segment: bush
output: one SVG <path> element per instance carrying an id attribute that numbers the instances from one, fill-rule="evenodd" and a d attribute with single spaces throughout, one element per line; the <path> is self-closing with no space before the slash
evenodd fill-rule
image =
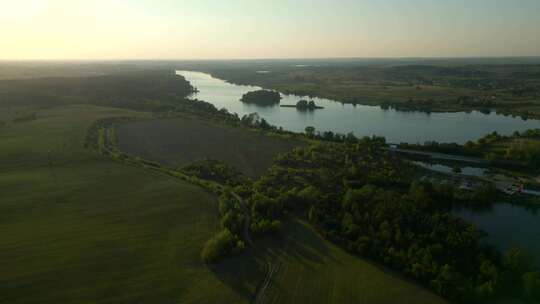
<path id="1" fill-rule="evenodd" d="M 250 227 L 252 232 L 257 235 L 272 234 L 277 233 L 281 228 L 281 222 L 278 220 L 273 220 L 261 219 L 253 222 Z"/>
<path id="2" fill-rule="evenodd" d="M 231 253 L 238 253 L 242 251 L 245 247 L 242 241 L 237 239 L 228 229 L 224 229 L 218 233 L 213 237 L 205 243 L 201 254 L 202 260 L 206 263 L 214 263 L 218 261 L 225 256 Z"/>

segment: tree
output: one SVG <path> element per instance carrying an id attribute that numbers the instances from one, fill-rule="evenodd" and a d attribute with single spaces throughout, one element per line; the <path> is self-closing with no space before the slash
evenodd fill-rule
<path id="1" fill-rule="evenodd" d="M 457 295 L 457 291 L 456 287 L 459 286 L 460 277 L 458 273 L 454 269 L 451 265 L 445 264 L 447 265 L 442 266 L 436 278 L 431 281 L 431 285 L 435 290 L 439 294 L 443 296 L 453 298 Z"/>
<path id="2" fill-rule="evenodd" d="M 297 109 L 298 108 L 304 109 L 308 107 L 308 101 L 304 100 L 299 100 L 296 105 Z"/>
<path id="3" fill-rule="evenodd" d="M 531 268 L 531 261 L 529 256 L 523 251 L 520 248 L 514 247 L 507 250 L 504 255 L 503 262 L 504 267 L 508 270 L 516 274 L 520 275 L 526 271 Z"/>
<path id="4" fill-rule="evenodd" d="M 232 252 L 235 252 L 243 250 L 244 246 L 243 242 L 236 239 L 234 235 L 227 229 L 224 229 L 217 234 L 205 243 L 201 255 L 202 258 L 205 263 L 212 263 L 216 262 L 224 256 Z"/>
<path id="5" fill-rule="evenodd" d="M 313 138 L 315 134 L 316 129 L 314 128 L 316 127 L 311 126 L 307 126 L 305 129 L 306 134 L 309 138 Z"/>

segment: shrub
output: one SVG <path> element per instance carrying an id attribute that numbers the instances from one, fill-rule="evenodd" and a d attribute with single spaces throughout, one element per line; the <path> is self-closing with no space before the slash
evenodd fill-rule
<path id="1" fill-rule="evenodd" d="M 224 229 L 218 233 L 213 237 L 205 243 L 201 254 L 202 260 L 206 263 L 214 263 L 218 261 L 225 256 L 231 253 L 238 253 L 242 251 L 245 247 L 242 241 L 237 239 L 228 229 Z"/>

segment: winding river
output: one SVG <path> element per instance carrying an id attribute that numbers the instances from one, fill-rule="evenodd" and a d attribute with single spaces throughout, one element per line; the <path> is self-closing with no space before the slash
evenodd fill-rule
<path id="1" fill-rule="evenodd" d="M 254 86 L 244 86 L 231 84 L 205 73 L 188 71 L 176 71 L 200 91 L 191 97 L 212 103 L 219 109 L 224 108 L 240 116 L 256 112 L 272 124 L 291 131 L 303 132 L 306 126 L 314 126 L 317 130 L 344 133 L 353 132 L 356 136 L 373 135 L 385 136 L 388 142 L 400 143 L 398 142 L 421 143 L 431 140 L 442 142 L 464 143 L 469 140 L 474 140 L 494 131 L 505 134 L 532 128 L 540 128 L 540 120 L 522 120 L 524 119 L 494 114 L 485 114 L 475 111 L 471 112 L 441 113 L 404 112 L 393 110 L 385 110 L 375 106 L 352 105 L 321 98 L 313 98 L 316 104 L 326 108 L 313 111 L 299 111 L 294 108 L 266 107 L 245 104 L 239 101 L 243 93 L 262 88 Z M 503 250 L 515 245 L 523 248 L 536 257 L 537 265 L 540 265 L 540 214 L 537 210 L 504 203 L 500 203 L 485 211 L 455 210 L 456 214 L 475 224 L 489 235 L 486 241 Z M 284 95 L 281 104 L 294 104 L 301 99 L 311 99 L 304 96 Z M 468 175 L 477 176 L 484 174 L 484 169 L 468 167 L 463 172 Z M 431 165 L 430 169 L 447 173 L 452 168 L 439 165 Z"/>
<path id="2" fill-rule="evenodd" d="M 515 131 L 520 131 L 533 128 L 540 128 L 540 120 L 524 120 L 519 118 L 494 114 L 485 114 L 475 111 L 470 112 L 440 113 L 408 112 L 393 110 L 384 110 L 377 106 L 372 106 L 344 104 L 324 98 L 311 98 L 304 96 L 284 95 L 281 104 L 294 104 L 301 99 L 311 99 L 324 108 L 319 110 L 311 111 L 299 111 L 294 108 L 283 108 L 278 106 L 266 107 L 245 104 L 239 101 L 243 94 L 250 91 L 261 89 L 255 86 L 234 85 L 205 73 L 188 71 L 176 71 L 200 91 L 191 97 L 196 98 L 214 104 L 218 109 L 225 108 L 233 113 L 237 113 L 240 117 L 246 114 L 256 112 L 270 123 L 290 131 L 303 132 L 306 126 L 313 126 L 320 131 L 331 131 L 345 134 L 351 132 L 358 136 L 372 135 L 385 136 L 388 142 L 395 142 L 422 143 L 426 141 L 431 141 L 464 143 L 469 140 L 474 140 L 494 131 L 504 134 L 510 134 Z"/>

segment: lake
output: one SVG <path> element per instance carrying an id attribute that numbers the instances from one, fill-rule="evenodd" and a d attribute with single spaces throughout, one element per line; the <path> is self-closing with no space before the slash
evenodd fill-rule
<path id="1" fill-rule="evenodd" d="M 394 110 L 385 110 L 377 106 L 372 106 L 345 104 L 322 98 L 311 98 L 304 96 L 282 95 L 281 104 L 294 104 L 301 99 L 315 100 L 316 104 L 326 108 L 312 111 L 299 111 L 295 108 L 284 108 L 277 106 L 265 107 L 239 102 L 241 96 L 247 92 L 262 89 L 255 86 L 234 85 L 205 73 L 188 71 L 176 71 L 200 91 L 191 97 L 214 104 L 219 109 L 224 108 L 241 116 L 255 112 L 275 126 L 280 126 L 287 130 L 303 133 L 306 126 L 312 126 L 321 131 L 331 131 L 345 134 L 351 132 L 358 136 L 366 136 L 376 135 L 386 137 L 388 142 L 395 142 L 422 143 L 426 141 L 431 141 L 464 143 L 469 140 L 474 140 L 494 131 L 503 134 L 510 134 L 515 131 L 520 131 L 533 128 L 540 128 L 540 120 L 529 120 L 494 114 L 485 114 L 475 111 L 471 112 L 441 113 L 406 112 Z"/>
<path id="2" fill-rule="evenodd" d="M 456 210 L 455 214 L 474 224 L 480 229 L 488 233 L 486 241 L 502 251 L 515 246 L 526 250 L 529 254 L 535 258 L 535 265 L 540 266 L 540 209 L 533 209 L 522 206 L 504 203 L 500 203 L 494 205 L 488 209 L 479 211 L 466 209 Z"/>

